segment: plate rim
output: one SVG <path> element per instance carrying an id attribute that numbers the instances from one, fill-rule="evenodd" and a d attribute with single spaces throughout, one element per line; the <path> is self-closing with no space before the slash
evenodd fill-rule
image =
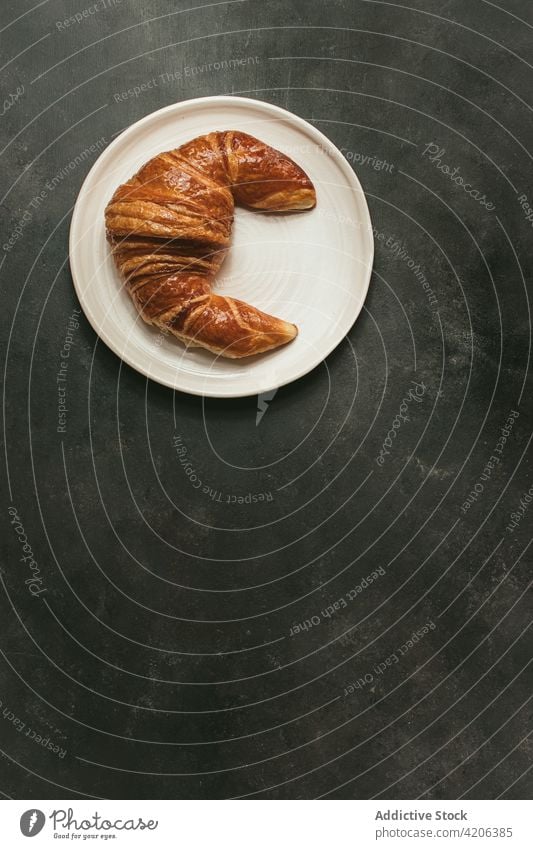
<path id="1" fill-rule="evenodd" d="M 119 359 L 146 378 L 173 390 L 198 397 L 227 399 L 248 397 L 273 391 L 301 379 L 320 365 L 343 341 L 361 314 L 368 292 L 373 269 L 375 245 L 371 218 L 365 193 L 357 175 L 335 144 L 320 130 L 305 119 L 284 108 L 266 101 L 235 95 L 209 95 L 172 103 L 151 112 L 131 124 L 120 132 L 101 153 L 93 164 L 81 185 L 74 205 L 69 232 L 69 265 L 76 295 L 86 318 L 96 334 Z M 132 133 L 143 125 L 166 113 L 182 111 L 208 102 L 231 106 L 251 104 L 278 115 L 296 125 L 319 140 L 324 147 L 333 149 L 336 162 L 353 188 L 361 195 L 361 211 L 365 220 L 362 229 L 367 232 L 369 253 L 359 307 L 348 329 L 321 354 L 320 360 L 304 367 L 296 373 L 255 390 L 223 391 L 223 381 L 219 390 L 184 387 L 177 382 L 152 373 L 126 352 L 121 351 L 111 335 L 101 327 L 82 297 L 82 270 L 77 267 L 77 258 L 74 243 L 79 225 L 78 221 L 83 205 L 85 188 L 97 167 L 101 167 L 102 160 L 107 160 L 126 134 Z"/>

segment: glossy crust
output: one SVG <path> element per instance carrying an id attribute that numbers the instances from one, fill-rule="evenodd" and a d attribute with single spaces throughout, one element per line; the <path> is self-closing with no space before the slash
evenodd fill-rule
<path id="1" fill-rule="evenodd" d="M 298 333 L 296 326 L 267 314 L 241 301 L 211 293 L 211 286 L 228 250 L 235 204 L 258 210 L 277 212 L 311 209 L 316 203 L 315 189 L 305 172 L 287 156 L 245 133 L 226 131 L 200 136 L 176 149 L 160 154 L 149 161 L 129 180 L 116 190 L 105 211 L 107 236 L 116 265 L 137 308 L 145 321 L 172 333 L 188 345 L 200 346 L 225 357 L 240 358 L 270 350 L 291 341 Z"/>

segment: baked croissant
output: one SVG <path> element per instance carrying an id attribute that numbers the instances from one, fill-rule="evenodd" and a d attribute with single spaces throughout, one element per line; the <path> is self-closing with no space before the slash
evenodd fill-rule
<path id="1" fill-rule="evenodd" d="M 288 157 L 246 133 L 226 130 L 200 136 L 176 149 L 156 155 L 130 179 L 116 190 L 105 211 L 106 229 L 115 263 L 138 310 L 145 321 L 176 336 L 187 345 L 200 346 L 225 357 L 240 358 L 268 351 L 291 341 L 299 333 L 295 325 L 269 315 L 242 301 L 211 293 L 211 286 L 228 250 L 235 203 L 257 210 L 279 212 L 310 209 L 316 205 L 316 192 L 306 173 Z"/>

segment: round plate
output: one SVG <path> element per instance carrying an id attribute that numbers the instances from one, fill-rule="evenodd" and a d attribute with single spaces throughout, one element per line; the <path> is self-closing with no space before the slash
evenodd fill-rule
<path id="1" fill-rule="evenodd" d="M 70 259 L 75 288 L 85 314 L 100 338 L 124 361 L 147 377 L 180 391 L 211 397 L 240 397 L 269 391 L 303 376 L 320 363 L 347 334 L 361 310 L 368 289 L 373 259 L 373 238 L 369 212 L 361 185 L 341 153 L 322 133 L 301 118 L 268 103 L 235 96 L 213 96 L 181 102 L 156 111 L 129 127 L 104 150 L 85 180 L 75 206 L 70 233 Z M 231 248 L 215 282 L 214 291 L 235 297 L 297 325 L 300 333 L 292 343 L 267 353 L 239 360 L 226 359 L 199 348 L 185 348 L 179 341 L 152 328 L 141 319 L 118 277 L 105 236 L 104 209 L 114 190 L 156 154 L 178 146 L 199 135 L 216 130 L 244 130 L 290 156 L 306 171 L 317 189 L 316 209 L 288 215 L 267 215 L 236 208 Z"/>

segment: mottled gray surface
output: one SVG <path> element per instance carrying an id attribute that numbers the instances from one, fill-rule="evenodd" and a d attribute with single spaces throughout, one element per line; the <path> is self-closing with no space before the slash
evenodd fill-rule
<path id="1" fill-rule="evenodd" d="M 250 795 L 260 798 L 465 798 L 529 797 L 530 660 L 528 585 L 531 467 L 531 387 L 526 385 L 531 325 L 525 282 L 531 278 L 531 227 L 525 203 L 533 204 L 528 146 L 532 9 L 528 0 L 378 2 L 374 0 L 253 0 L 197 5 L 167 1 L 110 3 L 67 27 L 60 22 L 88 4 L 3 0 L 4 96 L 14 95 L 1 117 L 3 182 L 2 225 L 3 338 L 8 338 L 5 392 L 7 484 L 4 495 L 0 660 L 0 792 L 11 797 L 218 798 Z M 66 385 L 66 432 L 58 433 L 58 368 L 70 317 L 78 306 L 68 267 L 68 229 L 77 192 L 96 155 L 65 172 L 78 154 L 159 107 L 195 96 L 241 93 L 288 108 L 320 128 L 351 160 L 366 192 L 376 232 L 376 260 L 366 307 L 348 337 L 313 373 L 276 393 L 257 425 L 257 398 L 221 402 L 175 394 L 128 369 L 100 342 L 82 315 L 74 322 Z M 220 498 L 192 489 L 173 442 L 179 435 L 194 471 Z M 384 455 L 376 460 L 413 381 L 420 387 Z M 230 72 L 184 70 L 237 57 L 259 57 Z M 119 102 L 114 95 L 166 73 L 177 77 Z M 269 493 L 268 502 L 228 503 L 228 497 Z M 511 411 L 516 415 L 501 452 L 494 452 Z M 487 199 L 484 204 L 451 179 L 456 174 Z M 401 655 L 400 647 L 425 624 L 426 632 Z M 433 162 L 424 150 L 445 149 Z M 52 192 L 45 184 L 63 172 Z M 314 627 L 293 633 L 307 619 Z"/>

